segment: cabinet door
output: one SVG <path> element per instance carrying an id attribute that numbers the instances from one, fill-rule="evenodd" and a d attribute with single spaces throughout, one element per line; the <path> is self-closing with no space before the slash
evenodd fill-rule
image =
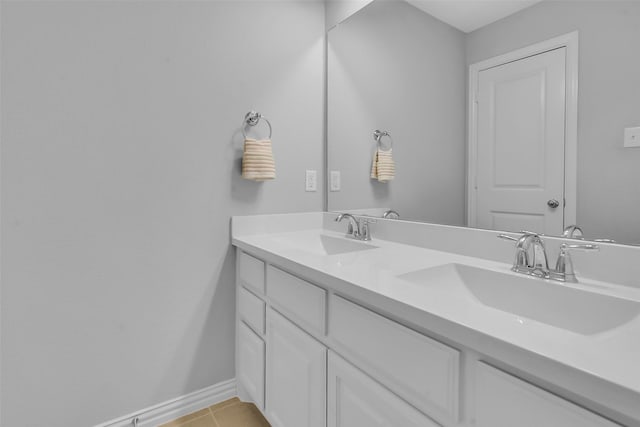
<path id="1" fill-rule="evenodd" d="M 328 422 L 327 427 L 387 427 L 391 426 L 414 427 L 440 427 L 436 423 L 337 355 L 330 351 L 328 361 Z"/>
<path id="2" fill-rule="evenodd" d="M 476 427 L 619 427 L 618 425 L 559 397 L 481 362 L 476 365 Z"/>
<path id="3" fill-rule="evenodd" d="M 244 322 L 240 321 L 238 325 L 238 366 L 237 370 L 238 386 L 245 392 L 240 394 L 246 399 L 245 393 L 260 409 L 264 409 L 264 380 L 265 348 L 263 340 L 250 329 Z"/>
<path id="4" fill-rule="evenodd" d="M 325 427 L 326 409 L 326 347 L 272 309 L 268 309 L 267 314 L 266 408 L 266 415 L 273 427 Z"/>

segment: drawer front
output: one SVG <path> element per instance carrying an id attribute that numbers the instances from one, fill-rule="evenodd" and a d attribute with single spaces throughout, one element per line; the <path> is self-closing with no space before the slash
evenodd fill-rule
<path id="1" fill-rule="evenodd" d="M 285 314 L 305 329 L 313 333 L 320 335 L 325 335 L 326 313 L 326 291 L 321 288 L 276 268 L 269 266 L 267 270 L 267 295 L 283 314 Z"/>
<path id="2" fill-rule="evenodd" d="M 476 366 L 476 408 L 475 412 L 476 426 L 481 427 L 581 427 L 621 427 L 614 423 L 561 398 L 479 361 Z"/>
<path id="3" fill-rule="evenodd" d="M 265 304 L 261 299 L 257 297 L 242 286 L 238 286 L 238 308 L 240 319 L 244 320 L 249 325 L 257 332 L 260 334 L 264 334 L 265 315 Z"/>
<path id="4" fill-rule="evenodd" d="M 265 346 L 264 341 L 249 328 L 243 321 L 238 322 L 238 360 L 237 377 L 240 384 L 256 405 L 260 409 L 264 410 L 265 372 Z"/>
<path id="5" fill-rule="evenodd" d="M 339 351 L 352 360 L 355 364 L 403 398 L 426 413 L 447 421 L 458 420 L 459 384 L 459 351 L 425 336 L 335 295 L 331 298 L 329 321 L 329 338 L 339 346 Z"/>
<path id="6" fill-rule="evenodd" d="M 440 427 L 440 426 L 355 367 L 329 350 L 328 363 L 328 427 L 361 427 L 384 426 L 413 427 Z"/>
<path id="7" fill-rule="evenodd" d="M 238 275 L 241 284 L 253 290 L 259 294 L 264 296 L 265 290 L 265 263 L 262 261 L 243 252 L 240 252 Z"/>

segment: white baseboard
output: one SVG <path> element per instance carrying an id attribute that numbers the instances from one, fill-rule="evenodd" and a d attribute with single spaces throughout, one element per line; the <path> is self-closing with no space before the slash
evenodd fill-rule
<path id="1" fill-rule="evenodd" d="M 138 427 L 155 427 L 159 425 L 231 398 L 237 396 L 235 379 L 231 379 L 179 397 L 132 413 L 104 423 L 94 426 L 97 427 L 133 427 L 133 418 L 138 418 Z"/>

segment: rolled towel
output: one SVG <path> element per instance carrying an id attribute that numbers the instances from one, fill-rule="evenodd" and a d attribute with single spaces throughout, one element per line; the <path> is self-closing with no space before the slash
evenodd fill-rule
<path id="1" fill-rule="evenodd" d="M 392 157 L 392 149 L 386 150 L 377 149 L 374 156 L 371 173 L 371 178 L 376 179 L 380 182 L 385 183 L 394 179 L 395 175 L 395 164 Z"/>
<path id="2" fill-rule="evenodd" d="M 272 144 L 270 140 L 257 140 L 249 138 L 245 139 L 242 163 L 242 177 L 250 180 L 261 181 L 272 180 L 276 178 L 275 165 L 272 152 Z"/>

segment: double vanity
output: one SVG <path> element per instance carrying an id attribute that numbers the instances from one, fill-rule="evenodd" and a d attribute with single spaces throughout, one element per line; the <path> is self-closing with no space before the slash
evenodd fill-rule
<path id="1" fill-rule="evenodd" d="M 577 283 L 540 278 L 511 271 L 516 245 L 497 238 L 499 232 L 380 219 L 367 230 L 370 242 L 346 234 L 347 225 L 330 212 L 232 218 L 232 238 L 237 250 L 237 387 L 241 399 L 254 402 L 274 427 L 445 426 L 514 427 L 543 427 L 640 426 L 640 282 L 632 260 L 640 255 L 640 248 L 601 243 L 599 252 L 573 256 Z M 544 238 L 551 259 L 567 241 L 557 238 Z"/>

